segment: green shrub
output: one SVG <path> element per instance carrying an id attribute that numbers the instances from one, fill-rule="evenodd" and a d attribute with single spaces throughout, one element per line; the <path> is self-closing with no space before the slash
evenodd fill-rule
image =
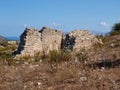
<path id="1" fill-rule="evenodd" d="M 10 45 L 6 42 L 0 42 L 0 47 L 1 45 L 0 50 L 0 58 L 3 59 L 11 58 L 13 55 L 12 54 L 14 50 L 14 48 L 13 50 L 14 46 Z"/>
<path id="2" fill-rule="evenodd" d="M 80 53 L 76 54 L 76 55 L 79 60 L 79 61 L 83 62 L 87 60 L 88 58 L 88 54 L 85 52 Z"/>
<path id="3" fill-rule="evenodd" d="M 51 50 L 49 54 L 50 62 L 59 62 L 61 60 L 61 56 L 60 52 L 59 52 L 55 50 L 52 51 Z"/>
<path id="4" fill-rule="evenodd" d="M 8 51 L 1 51 L 0 54 L 0 58 L 3 59 L 9 58 L 12 57 L 12 53 Z"/>
<path id="5" fill-rule="evenodd" d="M 54 51 L 50 51 L 49 56 L 49 61 L 52 62 L 56 62 L 65 61 L 69 61 L 71 58 L 71 53 L 66 51 L 61 51 L 63 50 L 59 51 L 53 50 Z"/>
<path id="6" fill-rule="evenodd" d="M 120 33 L 120 23 L 115 23 L 112 28 L 111 32 L 108 33 L 111 35 L 119 35 Z"/>
<path id="7" fill-rule="evenodd" d="M 101 38 L 102 44 L 100 43 L 95 43 L 93 46 L 94 49 L 101 48 L 108 46 L 109 44 L 108 36 L 106 35 L 98 34 L 100 35 L 96 35 L 96 37 L 100 40 Z"/>
<path id="8" fill-rule="evenodd" d="M 14 59 L 11 51 L 9 50 L 1 50 L 0 53 L 0 62 L 2 62 L 4 64 L 11 65 L 15 64 L 15 60 Z"/>
<path id="9" fill-rule="evenodd" d="M 41 58 L 42 60 L 47 58 L 48 57 L 45 53 L 37 52 L 34 56 L 34 58 L 36 62 L 40 61 Z"/>
<path id="10" fill-rule="evenodd" d="M 68 51 L 61 51 L 62 61 L 67 61 L 71 60 L 72 57 L 70 52 Z"/>
<path id="11" fill-rule="evenodd" d="M 118 35 L 120 34 L 120 32 L 118 31 L 111 31 L 110 34 L 111 36 Z"/>
<path id="12" fill-rule="evenodd" d="M 104 37 L 104 35 L 102 34 L 98 34 L 97 33 L 96 38 L 100 39 Z"/>
<path id="13" fill-rule="evenodd" d="M 6 42 L 0 42 L 0 46 L 4 46 L 4 47 L 8 46 L 8 42 L 4 41 Z"/>

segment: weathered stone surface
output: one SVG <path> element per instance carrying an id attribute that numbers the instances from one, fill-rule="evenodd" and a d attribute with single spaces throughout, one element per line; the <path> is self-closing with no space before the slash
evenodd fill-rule
<path id="1" fill-rule="evenodd" d="M 31 28 L 30 30 L 30 28 L 26 28 L 25 30 L 20 37 L 20 41 L 18 49 L 16 52 L 16 54 L 27 55 L 29 55 L 34 56 L 36 53 L 41 52 L 47 53 L 51 50 L 59 50 L 61 47 L 62 34 L 61 31 L 55 30 L 45 27 L 44 27 L 39 31 L 36 29 Z"/>
<path id="2" fill-rule="evenodd" d="M 26 28 L 25 30 L 22 34 L 20 38 L 20 41 L 18 49 L 16 52 L 16 54 L 25 55 L 30 55 L 34 56 L 37 52 L 39 52 L 47 54 L 50 52 L 48 51 L 56 50 L 65 49 L 70 50 L 74 52 L 78 52 L 82 49 L 87 49 L 91 47 L 94 43 L 96 43 L 100 42 L 97 38 L 88 31 L 86 30 L 75 30 L 65 35 L 63 35 L 61 31 L 52 29 L 45 27 L 43 27 L 39 32 L 37 29 L 31 28 Z"/>
<path id="3" fill-rule="evenodd" d="M 71 32 L 66 35 L 66 38 L 64 42 L 65 42 L 64 48 L 67 49 L 69 49 L 75 52 L 77 52 L 81 50 L 82 49 L 89 49 L 93 44 L 98 43 L 99 43 L 99 40 L 87 30 L 75 30 Z"/>
<path id="4" fill-rule="evenodd" d="M 44 28 L 40 31 L 41 33 L 41 38 L 42 36 L 41 40 L 43 44 L 43 51 L 47 51 L 47 53 L 51 50 L 60 50 L 61 48 L 62 36 L 62 32 L 58 30 L 51 29 L 46 27 L 42 27 Z"/>

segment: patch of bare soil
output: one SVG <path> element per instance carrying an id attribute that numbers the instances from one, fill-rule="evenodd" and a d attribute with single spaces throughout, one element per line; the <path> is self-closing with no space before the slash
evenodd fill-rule
<path id="1" fill-rule="evenodd" d="M 21 64 L 12 66 L 4 65 L 0 65 L 0 90 L 89 90 L 119 90 L 120 88 L 120 63 L 115 67 L 108 67 L 100 66 L 98 62 L 96 65 L 96 66 L 91 67 L 88 65 L 78 62 L 73 64 L 72 62 L 63 62 L 59 64 L 51 64 L 43 62 L 36 62 L 38 63 L 30 64 Z"/>

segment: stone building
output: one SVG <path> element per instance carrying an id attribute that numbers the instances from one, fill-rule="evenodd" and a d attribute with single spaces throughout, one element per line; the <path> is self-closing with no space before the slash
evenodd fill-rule
<path id="1" fill-rule="evenodd" d="M 16 54 L 25 55 L 30 55 L 34 56 L 36 53 L 40 52 L 49 53 L 50 50 L 57 50 L 61 49 L 62 32 L 58 30 L 51 29 L 46 27 L 43 27 L 39 32 L 37 29 L 31 28 L 26 28 L 25 30 L 20 37 L 20 41 L 18 49 L 16 52 Z"/>
<path id="2" fill-rule="evenodd" d="M 44 27 L 40 30 L 39 30 L 32 28 L 26 28 L 25 30 L 20 37 L 20 41 L 18 49 L 16 52 L 16 55 L 29 55 L 33 56 L 37 53 L 39 52 L 42 53 L 48 54 L 49 52 L 50 51 L 55 50 L 59 51 L 58 50 L 62 49 L 66 50 L 70 50 L 74 52 L 78 52 L 82 49 L 87 49 L 91 48 L 93 44 L 101 42 L 98 39 L 88 31 L 86 30 L 75 30 L 65 35 L 63 35 L 61 31 L 53 29 L 51 29 L 47 27 Z"/>

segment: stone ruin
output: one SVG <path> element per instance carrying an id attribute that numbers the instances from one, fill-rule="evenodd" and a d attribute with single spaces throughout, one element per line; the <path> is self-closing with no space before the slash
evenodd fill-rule
<path id="1" fill-rule="evenodd" d="M 64 43 L 65 41 L 64 48 L 66 48 L 72 50 L 74 52 L 78 52 L 82 49 L 87 49 L 91 48 L 93 44 L 97 43 L 101 43 L 100 42 L 95 36 L 96 35 L 92 35 L 88 30 L 75 30 L 67 34 L 65 39 L 63 40 L 65 40 Z"/>
<path id="2" fill-rule="evenodd" d="M 57 50 L 57 51 L 61 49 L 67 50 L 70 50 L 74 52 L 78 52 L 82 49 L 87 49 L 91 48 L 93 44 L 101 42 L 98 39 L 88 31 L 86 30 L 75 30 L 65 35 L 63 35 L 61 31 L 48 28 L 49 27 L 44 27 L 40 30 L 39 30 L 32 28 L 26 28 L 25 30 L 20 37 L 20 41 L 17 51 L 14 53 L 17 55 L 24 56 L 22 55 L 27 55 L 34 56 L 37 52 L 38 54 L 38 52 L 47 54 L 50 52 L 48 51 Z"/>
<path id="3" fill-rule="evenodd" d="M 25 30 L 20 37 L 20 42 L 18 47 L 18 51 L 17 49 L 16 54 L 25 55 L 29 55 L 33 56 L 37 53 L 39 52 L 44 53 L 42 52 L 47 53 L 49 53 L 49 51 L 56 50 L 62 49 L 61 48 L 62 36 L 62 32 L 58 30 L 54 30 L 46 27 L 44 27 L 39 31 L 36 29 L 31 28 L 30 30 L 30 28 L 26 28 Z"/>

